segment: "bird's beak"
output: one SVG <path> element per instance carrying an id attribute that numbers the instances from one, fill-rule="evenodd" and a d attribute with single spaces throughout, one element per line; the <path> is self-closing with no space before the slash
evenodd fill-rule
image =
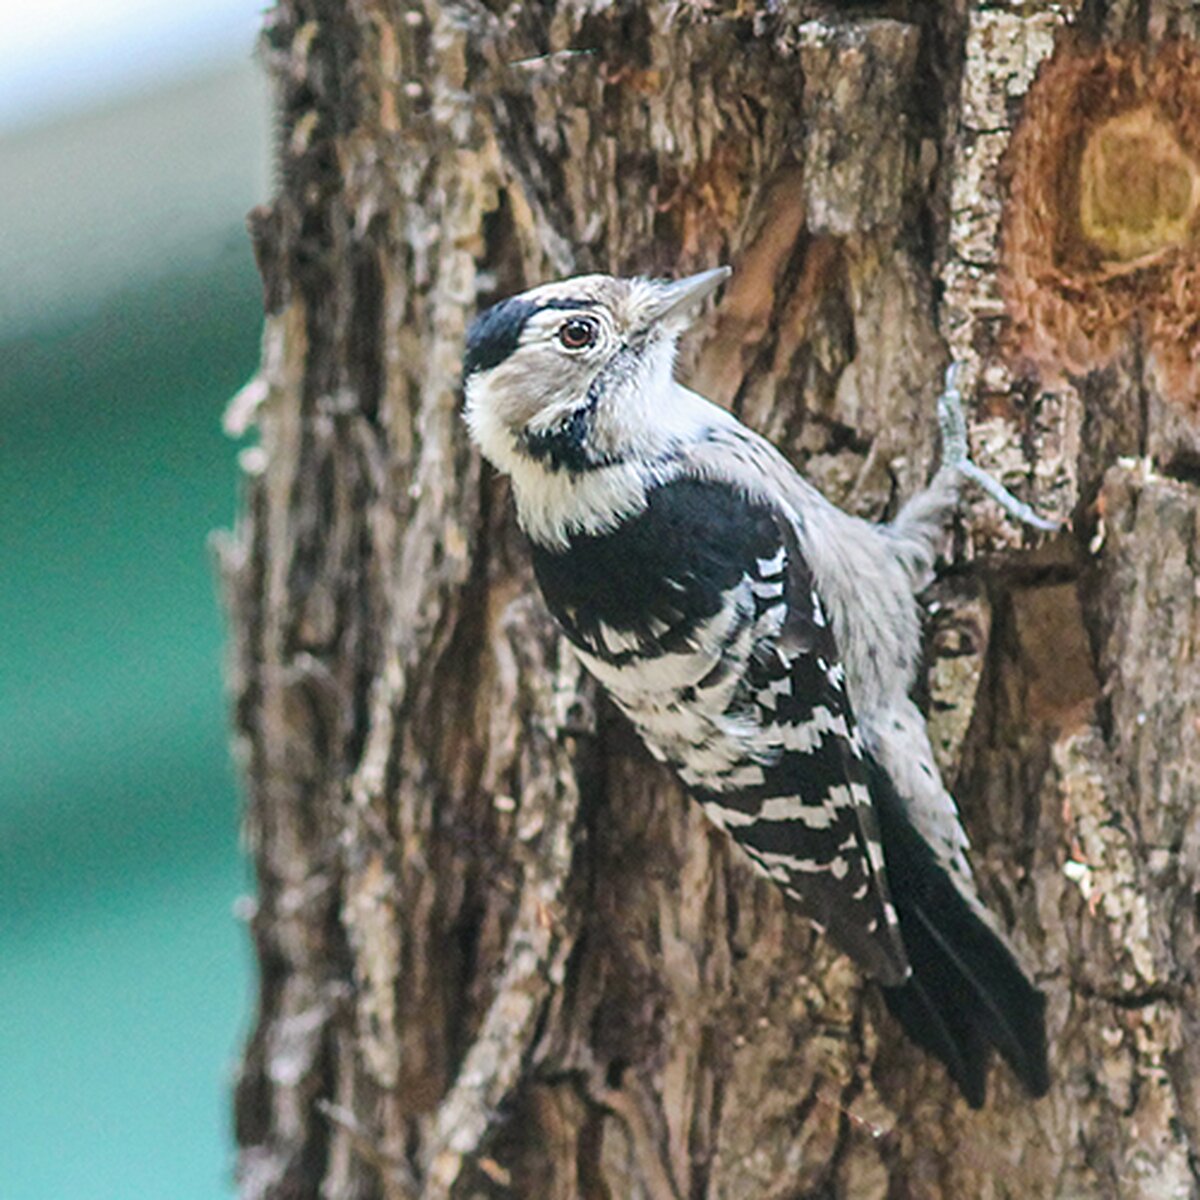
<path id="1" fill-rule="evenodd" d="M 731 268 L 723 266 L 661 285 L 658 299 L 650 316 L 651 321 L 658 323 L 670 322 L 682 329 L 687 325 L 689 316 L 696 306 L 718 288 L 732 273 Z"/>

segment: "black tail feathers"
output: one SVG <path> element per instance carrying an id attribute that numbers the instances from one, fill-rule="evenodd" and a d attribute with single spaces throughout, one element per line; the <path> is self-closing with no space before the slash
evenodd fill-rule
<path id="1" fill-rule="evenodd" d="M 904 986 L 882 989 L 888 1007 L 914 1041 L 942 1061 L 972 1108 L 983 1106 L 990 1053 L 995 1046 L 1033 1097 L 1043 1096 L 1049 1088 L 1043 994 L 1031 983 L 1009 950 L 964 900 L 926 842 L 912 826 L 888 776 L 873 762 L 869 784 L 878 817 L 891 892 L 913 974 Z"/>

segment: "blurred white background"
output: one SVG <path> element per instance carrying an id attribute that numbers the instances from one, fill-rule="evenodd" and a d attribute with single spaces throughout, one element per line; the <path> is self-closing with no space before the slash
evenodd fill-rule
<path id="1" fill-rule="evenodd" d="M 42 320 L 93 305 L 101 295 L 148 272 L 161 275 L 201 260 L 210 253 L 213 240 L 241 227 L 246 206 L 266 196 L 268 164 L 265 84 L 251 57 L 263 7 L 255 0 L 48 0 L 30 4 L 4 0 L 0 16 L 0 327 L 29 329 Z"/>

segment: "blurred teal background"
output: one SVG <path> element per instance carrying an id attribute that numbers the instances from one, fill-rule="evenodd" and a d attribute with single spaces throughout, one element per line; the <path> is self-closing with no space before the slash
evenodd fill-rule
<path id="1" fill-rule="evenodd" d="M 63 39 L 72 4 L 51 0 L 38 17 L 5 16 L 7 43 L 0 51 L 0 523 L 0 1191 L 2 1200 L 208 1200 L 233 1194 L 228 1093 L 252 995 L 249 943 L 232 910 L 251 882 L 237 842 L 238 800 L 228 753 L 221 673 L 222 629 L 207 535 L 232 523 L 236 494 L 236 447 L 221 434 L 221 409 L 257 366 L 261 297 L 242 218 L 267 193 L 268 103 L 250 54 L 260 6 L 241 0 L 201 4 L 93 3 Z M 80 57 L 80 32 L 91 38 L 93 70 Z"/>

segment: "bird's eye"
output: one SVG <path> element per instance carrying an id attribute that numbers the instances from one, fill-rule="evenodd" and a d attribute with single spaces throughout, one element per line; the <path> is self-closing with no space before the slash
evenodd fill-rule
<path id="1" fill-rule="evenodd" d="M 572 317 L 564 322 L 558 329 L 557 336 L 561 345 L 567 350 L 579 350 L 587 348 L 595 344 L 599 335 L 599 325 L 594 319 L 582 317 Z"/>

